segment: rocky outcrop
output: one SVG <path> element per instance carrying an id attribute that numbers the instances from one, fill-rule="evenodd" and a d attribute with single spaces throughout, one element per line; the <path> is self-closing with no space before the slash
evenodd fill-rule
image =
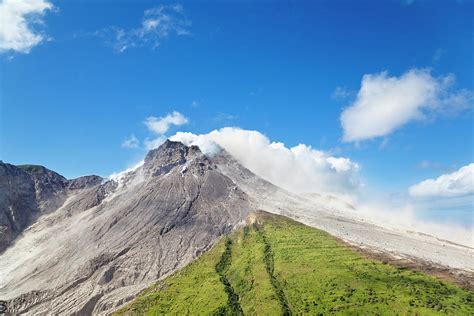
<path id="1" fill-rule="evenodd" d="M 180 142 L 176 142 L 168 140 L 158 148 L 150 151 L 145 158 L 143 168 L 145 175 L 150 176 L 157 176 L 168 173 L 172 169 L 180 165 L 185 166 L 197 159 L 204 165 L 209 165 L 210 163 L 209 159 L 201 153 L 200 149 L 196 146 L 186 146 Z"/>
<path id="2" fill-rule="evenodd" d="M 101 183 L 103 179 L 98 176 L 89 176 L 68 180 L 57 173 L 42 166 L 34 165 L 21 165 L 17 166 L 6 163 L 0 162 L 0 252 L 1 254 L 23 231 L 27 227 L 41 215 L 55 210 L 62 206 L 72 191 L 84 190 L 96 186 Z"/>
<path id="3" fill-rule="evenodd" d="M 38 204 L 36 200 L 35 189 L 35 183 L 29 174 L 13 165 L 0 162 L 0 253 L 2 253 L 6 248 L 36 216 L 39 211 Z"/>
<path id="4" fill-rule="evenodd" d="M 36 198 L 40 211 L 45 212 L 56 209 L 64 203 L 66 196 L 66 190 L 68 183 L 67 179 L 57 173 L 42 166 L 34 165 L 19 165 L 17 167 L 27 173 L 33 181 L 35 186 L 35 192 Z"/>
<path id="5" fill-rule="evenodd" d="M 104 179 L 102 177 L 94 175 L 90 175 L 92 176 L 85 176 L 79 177 L 75 179 L 69 180 L 68 183 L 67 188 L 70 190 L 86 189 L 97 185 L 101 184 Z"/>

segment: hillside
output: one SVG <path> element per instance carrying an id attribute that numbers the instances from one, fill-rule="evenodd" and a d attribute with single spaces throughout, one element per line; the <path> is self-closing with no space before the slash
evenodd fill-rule
<path id="1" fill-rule="evenodd" d="M 140 296 L 115 314 L 176 314 L 239 315 L 312 314 L 346 313 L 391 314 L 395 313 L 428 315 L 439 314 L 473 315 L 474 311 L 474 292 L 442 280 L 407 269 L 399 268 L 365 258 L 325 232 L 296 222 L 281 216 L 259 212 L 250 216 L 246 226 L 227 237 L 222 238 L 218 244 L 190 265 L 144 291 Z"/>
<path id="2" fill-rule="evenodd" d="M 376 254 L 424 266 L 424 270 L 440 271 L 442 276 L 468 286 L 474 285 L 473 249 L 429 236 L 382 227 L 357 218 L 357 211 L 320 195 L 308 198 L 288 192 L 258 177 L 225 151 L 209 156 L 202 153 L 199 147 L 167 140 L 159 148 L 149 151 L 142 164 L 105 180 L 94 175 L 69 180 L 49 169 L 39 166 L 16 166 L 0 162 L 0 238 L 0 263 L 0 299 L 7 301 L 8 311 L 14 314 L 56 314 L 107 315 L 120 308 L 150 286 L 182 269 L 200 257 L 199 261 L 185 270 L 198 268 L 192 279 L 173 276 L 171 280 L 183 281 L 188 286 L 168 287 L 174 295 L 160 299 L 202 313 L 227 313 L 227 298 L 231 298 L 232 310 L 238 313 L 276 313 L 283 309 L 294 313 L 303 310 L 314 313 L 344 306 L 348 309 L 370 302 L 368 311 L 372 311 L 416 305 L 427 305 L 440 310 L 466 308 L 465 294 L 450 296 L 454 292 L 439 285 L 410 286 L 422 276 L 406 276 L 407 271 L 389 270 L 382 265 L 369 263 L 360 256 Z M 257 210 L 264 210 L 273 214 L 283 215 L 313 228 L 268 215 L 258 214 L 260 225 L 242 228 L 242 223 Z M 343 240 L 358 252 L 369 252 L 358 256 L 338 240 Z M 189 298 L 201 303 L 180 304 Z M 407 294 L 398 287 L 412 290 Z M 168 311 L 166 304 L 157 307 Z M 165 291 L 155 295 L 170 295 Z M 399 281 L 397 273 L 405 277 Z M 232 236 L 222 241 L 223 236 Z"/>
<path id="3" fill-rule="evenodd" d="M 18 166 L 0 163 L 0 298 L 6 301 L 9 313 L 16 314 L 96 315 L 110 313 L 158 280 L 185 266 L 214 245 L 221 235 L 231 233 L 236 225 L 242 222 L 252 209 L 245 194 L 227 177 L 220 172 L 212 161 L 195 146 L 186 146 L 181 143 L 168 141 L 146 155 L 143 165 L 107 180 L 92 176 L 68 180 L 53 171 L 40 166 Z M 4 227 L 10 227 L 19 222 L 19 228 L 3 235 Z M 1 242 L 4 235 L 10 238 L 6 243 Z"/>

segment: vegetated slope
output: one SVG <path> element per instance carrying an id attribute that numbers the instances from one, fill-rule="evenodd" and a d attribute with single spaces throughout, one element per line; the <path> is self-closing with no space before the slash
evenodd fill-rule
<path id="1" fill-rule="evenodd" d="M 247 225 L 228 237 L 224 237 L 214 248 L 185 268 L 146 290 L 133 302 L 116 313 L 119 314 L 175 314 L 242 315 L 308 314 L 312 315 L 336 313 L 359 314 L 431 314 L 474 315 L 474 293 L 431 276 L 366 259 L 323 231 L 306 226 L 284 217 L 263 212 L 250 215 Z"/>

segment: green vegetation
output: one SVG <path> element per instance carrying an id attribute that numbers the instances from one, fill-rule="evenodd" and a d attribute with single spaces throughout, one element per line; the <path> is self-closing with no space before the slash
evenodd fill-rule
<path id="1" fill-rule="evenodd" d="M 136 314 L 161 315 L 166 314 L 180 315 L 195 314 L 201 315 L 206 314 L 210 314 L 210 311 L 216 311 L 222 306 L 226 306 L 227 302 L 227 296 L 225 289 L 215 268 L 220 259 L 225 247 L 223 240 L 210 251 L 204 254 L 196 261 L 164 280 L 147 289 L 129 306 L 119 313 Z"/>
<path id="2" fill-rule="evenodd" d="M 228 301 L 226 306 L 220 306 L 214 314 L 219 315 L 243 315 L 243 311 L 240 305 L 239 301 L 239 297 L 236 293 L 229 281 L 226 275 L 228 269 L 231 264 L 232 256 L 232 240 L 226 237 L 225 244 L 225 249 L 219 261 L 215 267 L 216 272 L 219 274 L 221 282 L 224 286 L 225 291 L 228 297 Z"/>
<path id="3" fill-rule="evenodd" d="M 300 315 L 354 314 L 387 315 L 435 315 L 439 314 L 474 315 L 474 293 L 433 277 L 406 269 L 398 268 L 364 258 L 326 233 L 279 216 L 259 212 L 256 222 L 221 240 L 213 249 L 185 268 L 145 291 L 133 302 L 118 312 L 118 314 L 141 314 L 158 315 L 162 314 L 185 315 Z"/>
<path id="4" fill-rule="evenodd" d="M 263 254 L 264 252 L 263 260 L 265 264 L 266 270 L 276 295 L 281 306 L 283 315 L 291 315 L 291 311 L 288 304 L 282 285 L 275 275 L 274 262 L 274 257 L 273 252 L 271 246 L 267 240 L 262 228 L 257 224 L 252 225 L 258 233 L 264 245 Z"/>

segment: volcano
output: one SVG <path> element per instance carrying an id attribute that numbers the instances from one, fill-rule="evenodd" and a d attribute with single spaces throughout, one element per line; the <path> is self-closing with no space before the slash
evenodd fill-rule
<path id="1" fill-rule="evenodd" d="M 199 148 L 168 140 L 158 148 L 150 151 L 139 166 L 108 179 L 97 176 L 87 176 L 69 180 L 43 166 L 0 164 L 0 299 L 5 300 L 10 313 L 43 314 L 108 314 L 124 306 L 145 289 L 179 271 L 220 243 L 224 236 L 229 236 L 248 225 L 249 215 L 263 211 L 284 216 L 327 232 L 349 246 L 408 262 L 428 265 L 433 270 L 443 271 L 455 280 L 463 280 L 469 287 L 474 269 L 473 249 L 419 233 L 398 231 L 363 221 L 354 216 L 354 208 L 342 201 L 327 203 L 328 197 L 321 195 L 301 196 L 286 191 L 257 176 L 224 151 L 211 155 L 204 155 Z"/>

